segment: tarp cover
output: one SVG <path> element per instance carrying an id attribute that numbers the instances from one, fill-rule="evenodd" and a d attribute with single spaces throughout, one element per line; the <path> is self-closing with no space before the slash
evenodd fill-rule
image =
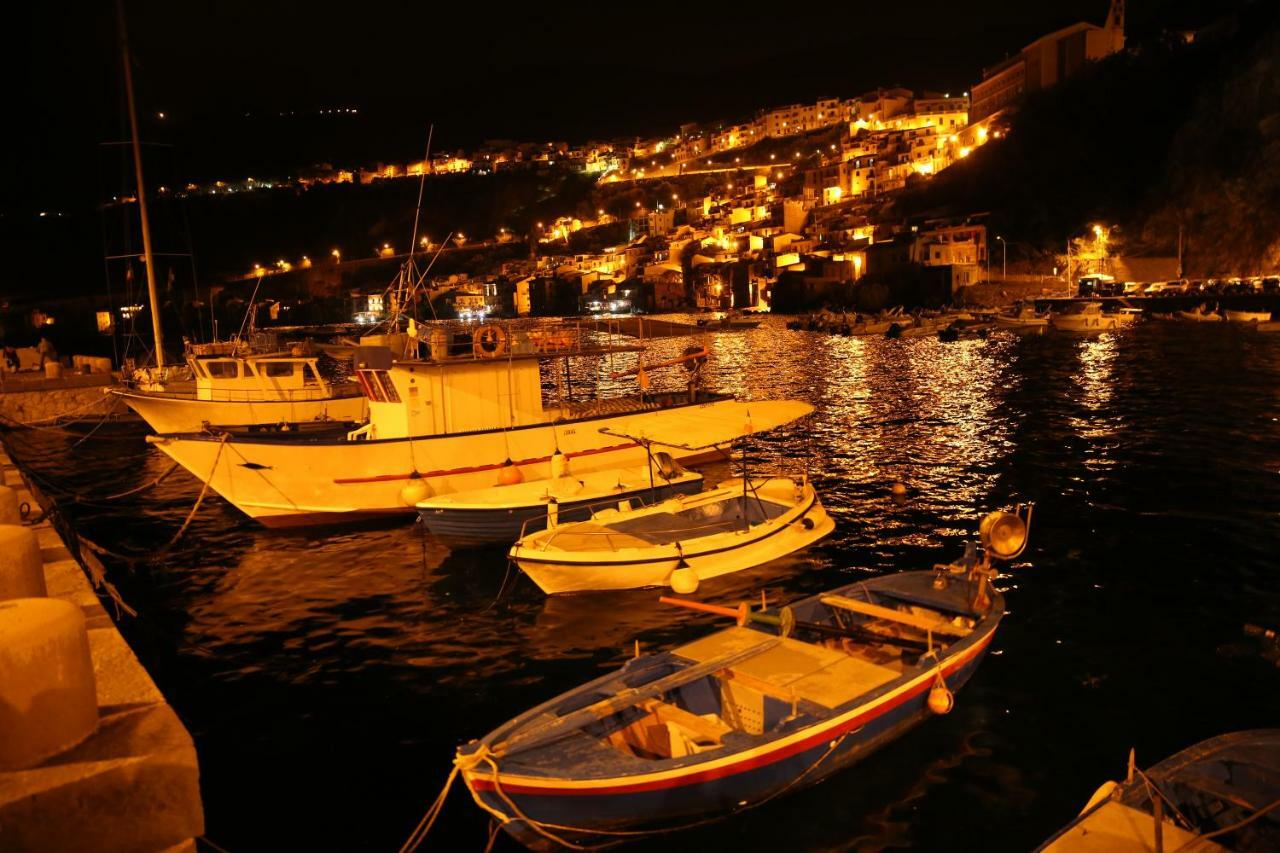
<path id="1" fill-rule="evenodd" d="M 813 413 L 814 407 L 802 401 L 782 400 L 748 402 L 738 401 L 724 402 L 673 410 L 656 417 L 651 413 L 641 418 L 629 419 L 601 429 L 603 433 L 686 450 L 694 450 L 729 444 L 753 433 L 771 430 Z"/>

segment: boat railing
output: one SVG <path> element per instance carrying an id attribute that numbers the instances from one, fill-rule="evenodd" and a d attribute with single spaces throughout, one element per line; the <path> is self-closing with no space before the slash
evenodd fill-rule
<path id="1" fill-rule="evenodd" d="M 197 389 L 182 391 L 148 390 L 144 392 L 148 397 L 181 400 L 194 400 L 204 402 L 301 402 L 340 398 L 360 397 L 363 393 L 356 383 L 341 383 L 325 387 L 314 387 L 298 389 Z"/>
<path id="2" fill-rule="evenodd" d="M 619 324 L 604 318 L 577 320 L 549 320 L 541 319 L 497 320 L 486 322 L 444 321 L 425 323 L 417 327 L 416 338 L 426 349 L 423 358 L 435 362 L 484 361 L 510 357 L 537 358 L 562 357 L 642 350 L 635 338 L 623 332 Z"/>

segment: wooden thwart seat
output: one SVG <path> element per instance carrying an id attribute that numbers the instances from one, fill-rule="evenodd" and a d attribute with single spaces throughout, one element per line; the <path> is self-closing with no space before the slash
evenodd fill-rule
<path id="1" fill-rule="evenodd" d="M 940 616 L 932 616 L 902 611 L 838 595 L 822 595 L 819 600 L 828 606 L 910 626 L 925 631 L 955 637 L 964 637 L 969 635 L 973 629 L 956 625 Z"/>

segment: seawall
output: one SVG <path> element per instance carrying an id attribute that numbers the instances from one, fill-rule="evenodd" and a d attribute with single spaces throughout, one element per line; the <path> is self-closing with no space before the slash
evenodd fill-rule
<path id="1" fill-rule="evenodd" d="M 97 560 L 86 551 L 83 565 L 72 555 L 77 549 L 73 533 L 68 532 L 71 548 L 48 518 L 54 510 L 45 497 L 25 481 L 4 448 L 0 447 L 0 483 L 16 491 L 26 516 L 21 524 L 36 531 L 48 597 L 71 603 L 84 614 L 95 685 L 97 709 L 97 729 L 80 743 L 35 765 L 0 771 L 0 851 L 194 851 L 204 826 L 197 757 L 192 737 L 125 641 L 99 599 L 99 590 L 110 591 Z M 101 397 L 101 386 L 85 389 Z"/>

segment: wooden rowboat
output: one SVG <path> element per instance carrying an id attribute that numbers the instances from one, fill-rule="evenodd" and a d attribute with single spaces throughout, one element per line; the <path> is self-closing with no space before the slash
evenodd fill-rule
<path id="1" fill-rule="evenodd" d="M 1107 783 L 1097 790 L 1079 817 L 1038 849 L 1050 853 L 1083 853 L 1087 851 L 1147 851 L 1151 850 L 1256 851 L 1280 849 L 1280 729 L 1239 732 L 1212 738 L 1178 753 L 1143 772 L 1134 767 L 1132 753 L 1126 781 Z"/>
<path id="2" fill-rule="evenodd" d="M 510 550 L 509 557 L 547 594 L 690 584 L 757 566 L 806 548 L 833 531 L 834 525 L 809 481 L 769 476 L 744 482 L 736 479 L 694 496 L 679 495 L 658 504 L 626 509 L 605 508 L 584 521 L 524 532 Z"/>
<path id="3" fill-rule="evenodd" d="M 779 609 L 724 608 L 684 601 L 686 607 L 734 615 L 738 624 L 666 652 L 636 657 L 618 670 L 545 702 L 458 749 L 455 765 L 476 802 L 516 839 L 535 849 L 612 843 L 725 818 L 836 774 L 933 715 L 949 712 L 956 691 L 970 679 L 991 643 L 1005 608 L 1002 595 L 990 586 L 992 558 L 1012 559 L 1025 547 L 1027 528 L 1020 516 L 993 512 L 983 523 L 984 557 L 928 571 L 905 572 L 853 583 Z"/>

